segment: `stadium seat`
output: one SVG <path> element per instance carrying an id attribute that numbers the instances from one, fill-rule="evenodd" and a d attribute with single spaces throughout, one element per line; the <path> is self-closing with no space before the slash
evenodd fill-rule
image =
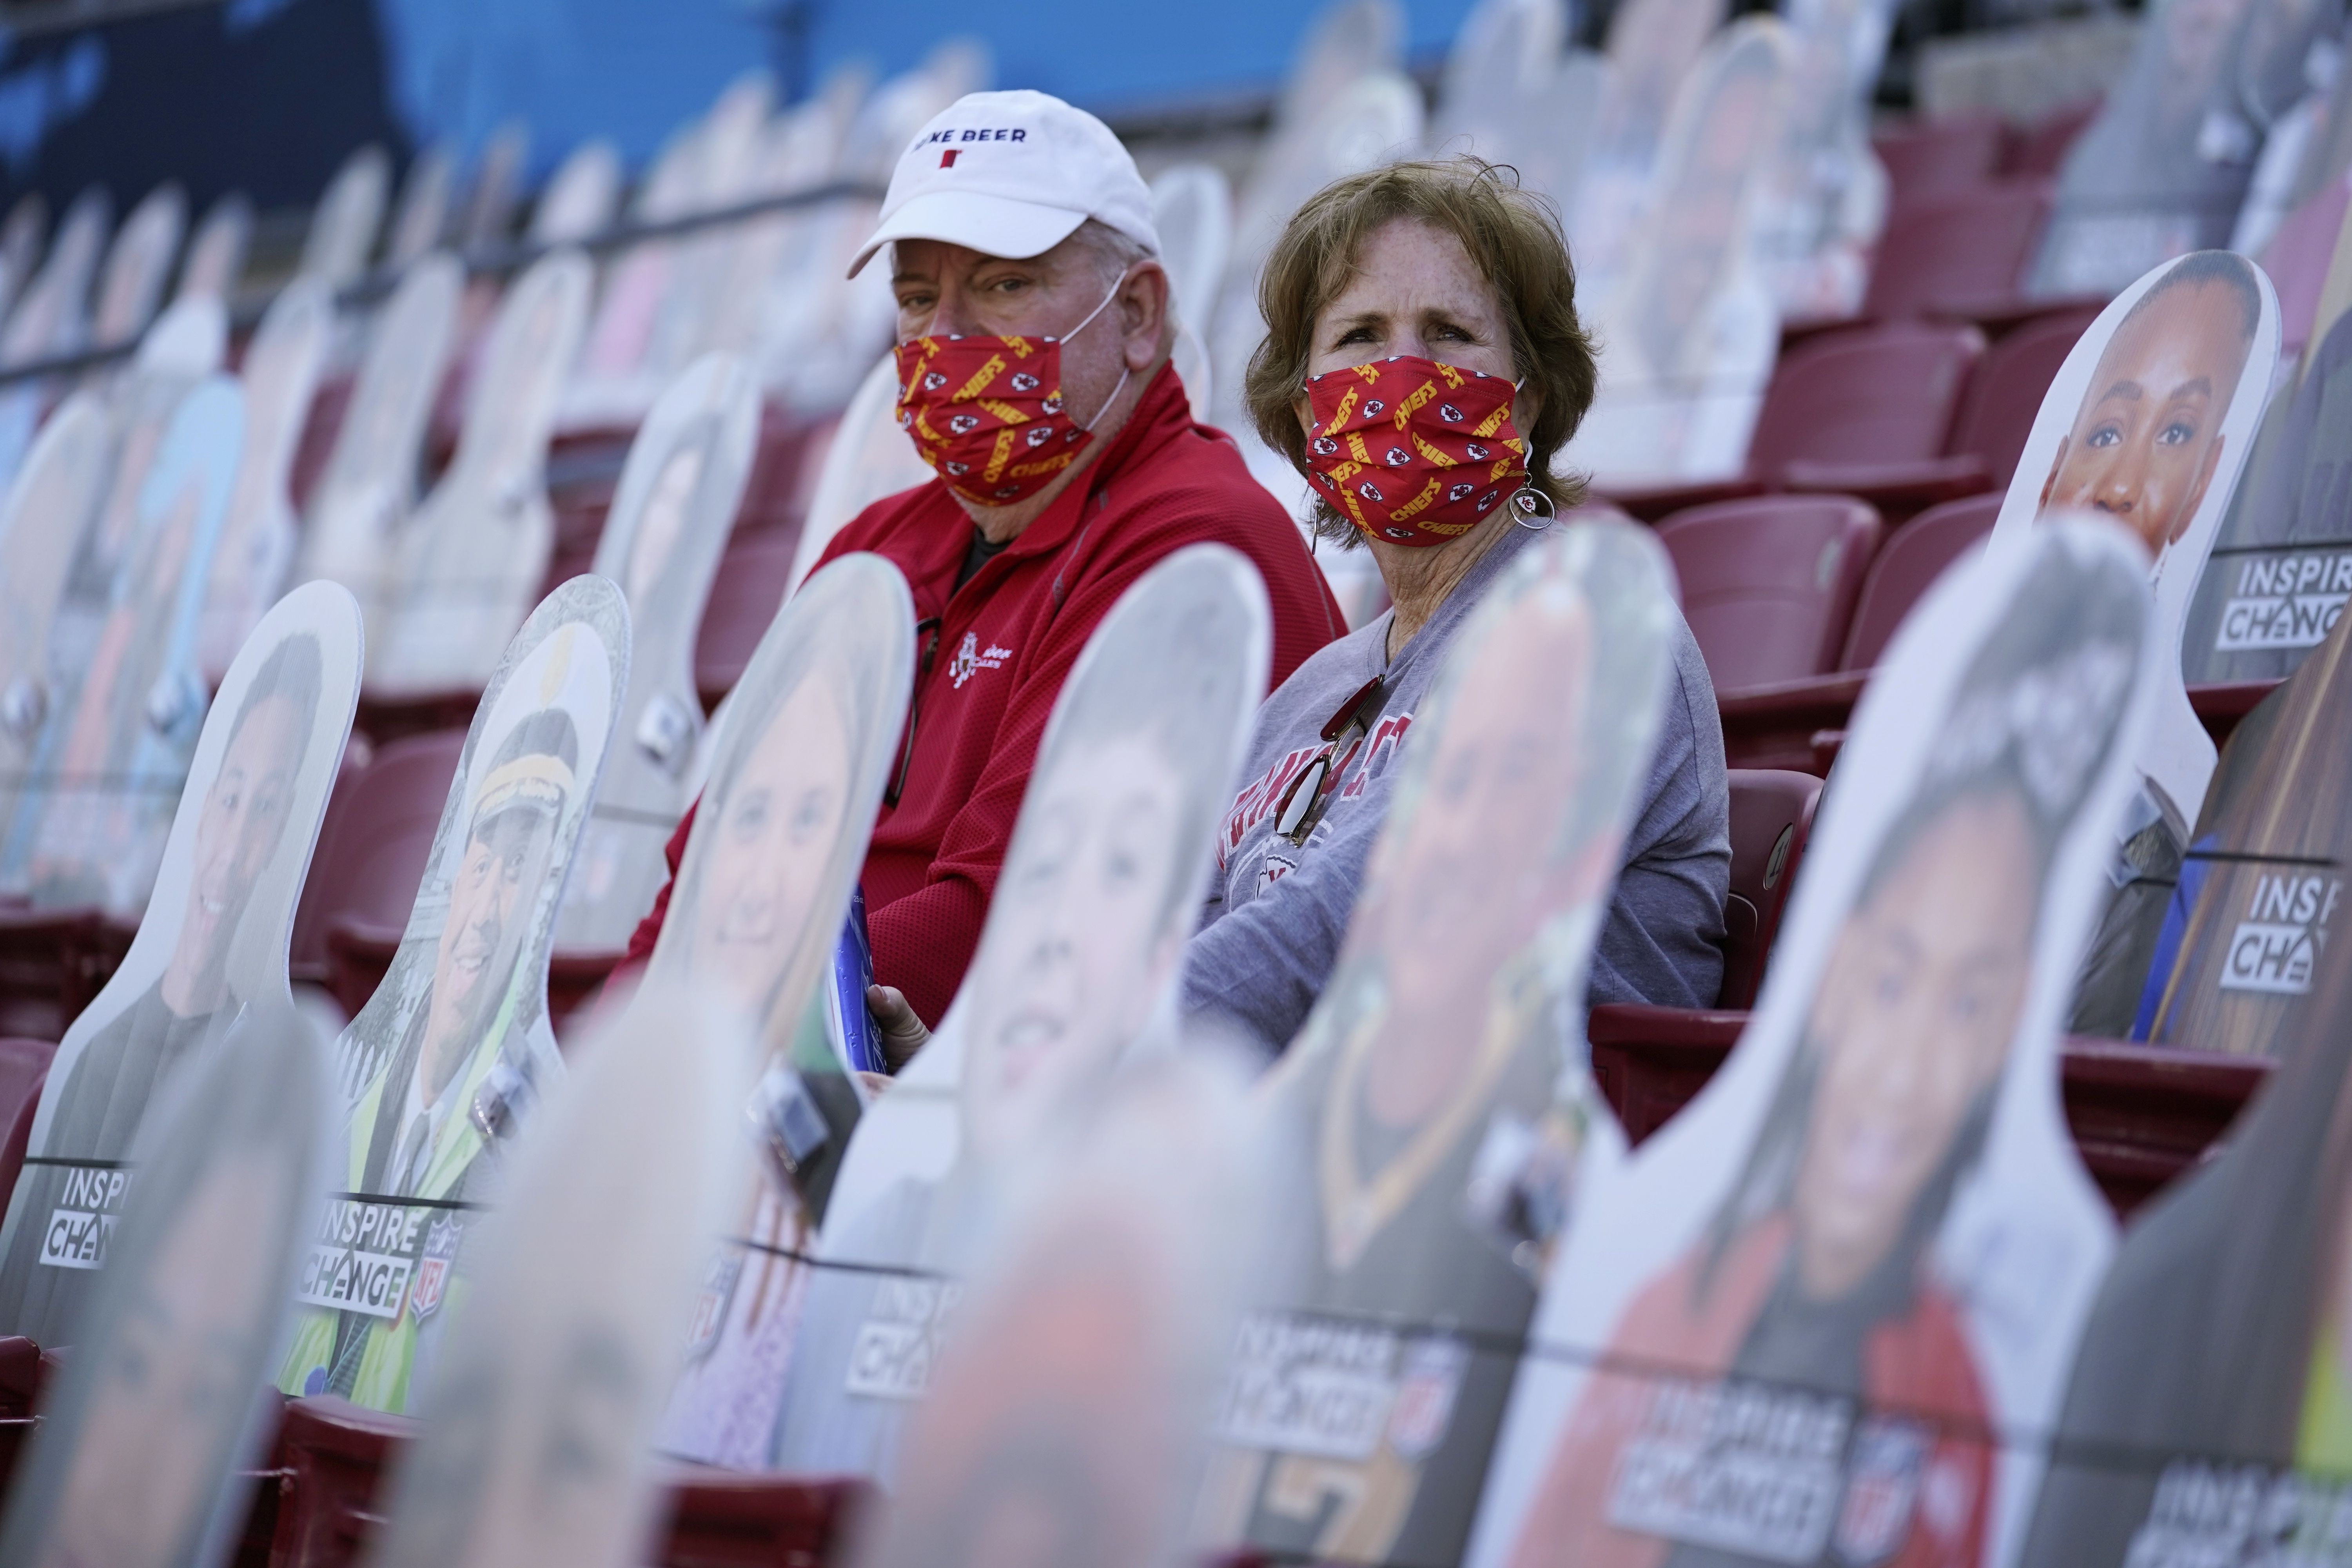
<path id="1" fill-rule="evenodd" d="M 2206 1158 L 2268 1075 L 2271 1061 L 2195 1050 L 2074 1037 L 2064 1042 L 2061 1055 L 2062 1099 L 2077 1152 L 2120 1219 Z M 1594 1078 L 1633 1142 L 1643 1141 L 1693 1099 L 1723 1063 L 1748 1023 L 1748 1013 L 1614 1004 L 1593 1007 L 1587 1025 Z"/>
<path id="2" fill-rule="evenodd" d="M 1884 510 L 1901 513 L 1988 488 L 1990 478 L 1977 458 L 1945 455 L 1959 399 L 1984 348 L 1983 336 L 1972 326 L 1896 322 L 1830 333 L 1807 341 L 1783 358 L 1773 377 L 1749 451 L 1749 472 L 1790 489 L 1854 495 Z"/>
<path id="3" fill-rule="evenodd" d="M 1887 174 L 1889 209 L 1901 209 L 1991 181 L 2005 146 L 2005 126 L 1996 115 L 1979 114 L 1921 121 L 1873 136 L 1873 148 Z"/>
<path id="4" fill-rule="evenodd" d="M 134 931 L 89 910 L 37 910 L 21 906 L 0 909 L 0 1035 L 57 1040 L 119 967 Z"/>
<path id="5" fill-rule="evenodd" d="M 1927 588 L 1955 563 L 1976 549 L 1991 530 L 2004 499 L 1998 493 L 1967 498 L 1933 508 L 1892 531 L 1871 563 L 1858 595 L 1838 668 L 1848 671 L 1870 669 L 1877 663 L 1898 626 Z"/>
<path id="6" fill-rule="evenodd" d="M 306 511 L 317 482 L 323 475 L 344 421 L 355 386 L 355 376 L 344 374 L 322 380 L 315 393 L 289 475 L 289 496 L 298 514 Z"/>
<path id="7" fill-rule="evenodd" d="M 1656 530 L 1676 569 L 1685 615 L 1718 689 L 1728 690 L 1823 674 L 1833 668 L 1863 579 L 1884 531 L 1872 508 L 1847 496 L 1759 496 L 1695 508 L 1664 520 Z"/>
<path id="8" fill-rule="evenodd" d="M 712 707 L 737 682 L 782 604 L 797 545 L 797 530 L 739 530 L 728 544 L 705 609 L 698 637 L 695 666 L 698 688 L 707 707 Z"/>
<path id="9" fill-rule="evenodd" d="M 356 1015 L 383 976 L 376 958 L 387 965 L 410 914 L 466 737 L 462 731 L 446 731 L 385 744 L 356 781 L 335 822 L 331 844 L 323 831 L 297 916 L 297 931 L 316 931 L 326 948 L 329 986 L 348 1015 Z"/>
<path id="10" fill-rule="evenodd" d="M 1979 360 L 1959 406 L 1948 450 L 1981 458 L 1995 489 L 2007 489 L 2043 398 L 2066 356 L 2103 308 L 2095 304 L 2077 304 L 2034 316 L 1996 340 Z"/>
<path id="11" fill-rule="evenodd" d="M 1892 212 L 1876 253 L 1863 313 L 1876 321 L 1891 321 L 1946 312 L 1964 314 L 1983 301 L 2014 300 L 2020 279 L 2046 223 L 2051 201 L 2049 187 L 2038 182 L 2011 181 L 1950 192 Z"/>
<path id="12" fill-rule="evenodd" d="M 2278 299 L 2282 331 L 2281 363 L 2299 363 L 2313 333 L 2326 278 L 2352 194 L 2352 183 L 2341 176 L 2331 181 L 2287 215 L 2257 258 L 2273 282 Z"/>
<path id="13" fill-rule="evenodd" d="M 1804 850 L 1823 780 L 1799 772 L 1734 769 L 1728 774 L 1731 861 L 1723 978 L 1717 1005 L 1723 1009 L 1753 1006 Z"/>
<path id="14" fill-rule="evenodd" d="M 57 1047 L 55 1042 L 15 1038 L 0 1040 L 0 1126 L 6 1129 L 5 1139 L 0 1139 L 0 1208 L 5 1208 L 29 1148 L 32 1125 Z"/>
<path id="15" fill-rule="evenodd" d="M 5 1498 L 26 1441 L 37 1424 L 36 1412 L 44 1385 L 42 1354 L 34 1341 L 22 1336 L 0 1337 L 0 1498 Z"/>
<path id="16" fill-rule="evenodd" d="M 340 865 L 343 852 L 340 846 L 360 775 L 366 771 L 374 751 L 363 736 L 356 736 L 347 744 L 321 822 L 310 871 L 299 903 L 289 947 L 289 969 L 290 981 L 323 985 L 328 978 L 329 962 L 324 931 L 325 919 L 331 910 L 331 883 L 339 883 L 339 877 L 322 874 L 322 868 Z"/>
<path id="17" fill-rule="evenodd" d="M 382 1515 L 381 1482 L 396 1452 L 420 1427 L 416 1419 L 369 1411 L 330 1395 L 293 1399 L 285 1405 L 273 1462 L 280 1498 L 268 1561 L 273 1568 L 342 1568 L 364 1556 Z M 731 1473 L 672 1463 L 662 1466 L 656 1564 L 664 1568 L 749 1568 L 835 1562 L 842 1531 L 872 1494 L 862 1480 Z"/>

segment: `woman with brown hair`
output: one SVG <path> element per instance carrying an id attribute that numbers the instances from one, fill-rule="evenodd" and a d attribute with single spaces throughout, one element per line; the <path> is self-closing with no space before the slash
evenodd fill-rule
<path id="1" fill-rule="evenodd" d="M 1591 401 L 1599 370 L 1575 305 L 1575 274 L 1554 212 L 1504 169 L 1465 159 L 1392 164 L 1336 182 L 1304 205 L 1276 244 L 1261 276 L 1259 307 L 1270 328 L 1249 366 L 1245 395 L 1254 426 L 1314 488 L 1313 531 L 1327 547 L 1371 551 L 1393 607 L 1307 660 L 1262 707 L 1236 796 L 1221 830 L 1206 919 L 1188 954 L 1183 1003 L 1280 1052 L 1297 1031 L 1331 971 L 1388 804 L 1394 753 L 1457 631 L 1513 557 L 1583 497 L 1581 482 L 1552 468 Z M 1591 972 L 1589 999 L 1706 1006 L 1717 996 L 1729 858 L 1727 783 L 1712 683 L 1687 626 L 1676 626 L 1665 713 Z M 1543 701 L 1549 682 L 1523 671 L 1528 700 Z"/>

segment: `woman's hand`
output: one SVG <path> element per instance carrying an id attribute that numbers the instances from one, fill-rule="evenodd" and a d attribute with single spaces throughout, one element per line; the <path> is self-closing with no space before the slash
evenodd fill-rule
<path id="1" fill-rule="evenodd" d="M 897 988 L 876 984 L 867 987 L 866 1004 L 881 1033 L 882 1052 L 891 1072 L 898 1072 L 929 1040 L 929 1031 Z"/>

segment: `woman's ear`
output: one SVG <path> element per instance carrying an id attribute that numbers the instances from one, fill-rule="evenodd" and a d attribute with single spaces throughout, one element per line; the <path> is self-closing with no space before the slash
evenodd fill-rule
<path id="1" fill-rule="evenodd" d="M 1308 437 L 1314 436 L 1315 419 L 1310 400 L 1303 386 L 1294 394 L 1292 405 L 1303 436 Z"/>

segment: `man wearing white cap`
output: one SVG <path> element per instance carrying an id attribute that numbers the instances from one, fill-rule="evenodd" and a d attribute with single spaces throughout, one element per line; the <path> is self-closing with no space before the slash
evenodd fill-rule
<path id="1" fill-rule="evenodd" d="M 940 1020 L 969 963 L 1054 699 L 1094 626 L 1128 585 L 1174 549 L 1209 540 L 1243 551 L 1264 576 L 1274 615 L 1274 684 L 1346 626 L 1294 523 L 1249 475 L 1229 438 L 1194 422 L 1170 357 L 1175 325 L 1148 191 L 1126 150 L 1100 121 L 1045 94 L 1027 90 L 970 94 L 931 121 L 899 157 L 877 228 L 850 270 L 883 258 L 898 300 L 898 420 L 937 478 L 873 505 L 840 530 L 823 559 L 864 550 L 889 557 L 907 574 L 918 616 L 918 670 L 904 749 L 887 786 L 863 871 L 884 1029 Z M 631 949 L 648 952 L 667 900 L 667 889 Z M 691 817 L 672 844 L 673 870 Z"/>

